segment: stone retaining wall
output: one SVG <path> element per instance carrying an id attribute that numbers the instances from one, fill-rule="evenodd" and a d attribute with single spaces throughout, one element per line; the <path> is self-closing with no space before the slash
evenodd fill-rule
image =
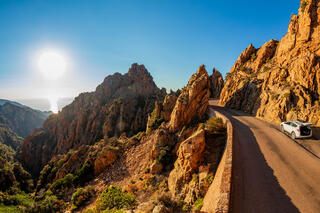
<path id="1" fill-rule="evenodd" d="M 232 170 L 232 158 L 233 136 L 233 127 L 229 119 L 222 114 L 214 110 L 210 109 L 210 115 L 220 117 L 224 122 L 227 126 L 227 140 L 225 150 L 219 165 L 213 181 L 207 193 L 204 198 L 203 205 L 201 212 L 214 213 L 225 213 L 229 212 L 230 208 L 230 202 Z"/>

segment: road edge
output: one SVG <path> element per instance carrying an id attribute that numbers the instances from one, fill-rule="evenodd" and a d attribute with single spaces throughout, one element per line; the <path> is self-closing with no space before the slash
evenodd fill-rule
<path id="1" fill-rule="evenodd" d="M 220 162 L 216 173 L 214 179 L 207 192 L 204 198 L 203 202 L 203 206 L 201 210 L 202 212 L 215 213 L 228 213 L 230 210 L 231 188 L 232 182 L 232 169 L 233 151 L 232 153 L 233 147 L 233 127 L 231 121 L 227 117 L 211 108 L 209 110 L 210 117 L 215 116 L 221 118 L 227 127 L 227 140 L 224 152 Z"/>

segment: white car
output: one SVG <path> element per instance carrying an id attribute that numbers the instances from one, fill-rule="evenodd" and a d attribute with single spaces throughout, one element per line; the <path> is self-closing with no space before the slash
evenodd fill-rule
<path id="1" fill-rule="evenodd" d="M 307 138 L 312 136 L 312 131 L 310 127 L 310 126 L 314 124 L 303 121 L 290 121 L 288 122 L 283 122 L 280 124 L 280 128 L 282 132 L 285 132 L 289 133 L 292 139 L 301 138 Z"/>

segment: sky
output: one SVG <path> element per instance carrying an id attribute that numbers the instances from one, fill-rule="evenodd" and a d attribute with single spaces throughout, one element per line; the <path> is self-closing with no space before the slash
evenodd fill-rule
<path id="1" fill-rule="evenodd" d="M 245 0 L 238 1 L 192 0 L 78 0 L 0 0 L 0 98 L 12 99 L 45 98 L 76 97 L 80 92 L 93 91 L 102 82 L 105 77 L 116 72 L 126 73 L 132 63 L 144 64 L 153 77 L 158 87 L 176 90 L 187 84 L 188 80 L 201 64 L 205 64 L 208 72 L 211 73 L 214 66 L 224 75 L 228 72 L 242 51 L 251 43 L 257 48 L 271 39 L 280 39 L 285 35 L 291 15 L 297 13 L 299 6 L 299 0 L 271 0 L 267 1 Z M 46 79 L 39 70 L 38 63 L 40 53 L 49 50 L 53 50 L 59 53 L 67 63 L 64 75 L 57 79 Z"/>

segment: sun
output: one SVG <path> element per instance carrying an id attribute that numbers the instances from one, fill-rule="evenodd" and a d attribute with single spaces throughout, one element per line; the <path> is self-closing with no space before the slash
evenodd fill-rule
<path id="1" fill-rule="evenodd" d="M 38 67 L 40 71 L 46 79 L 53 80 L 55 80 L 63 76 L 63 75 L 66 71 L 67 67 L 66 59 L 65 58 L 62 54 L 57 51 L 53 50 L 48 50 L 41 53 L 38 58 Z"/>

